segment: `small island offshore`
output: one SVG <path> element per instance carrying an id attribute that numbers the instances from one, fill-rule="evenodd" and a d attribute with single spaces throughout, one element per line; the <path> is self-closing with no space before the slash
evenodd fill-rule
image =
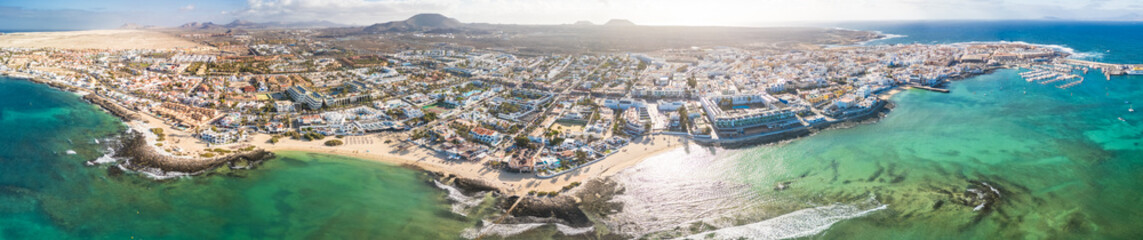
<path id="1" fill-rule="evenodd" d="M 229 24 L 193 23 L 180 27 L 49 33 L 13 33 L 0 36 L 0 73 L 74 92 L 123 120 L 130 130 L 109 158 L 92 159 L 88 164 L 116 164 L 113 169 L 143 173 L 159 179 L 203 174 L 220 169 L 251 169 L 283 150 L 339 155 L 422 169 L 435 176 L 435 182 L 471 191 L 494 191 L 504 211 L 524 222 L 529 217 L 552 217 L 569 226 L 591 226 L 580 205 L 600 203 L 581 193 L 584 188 L 606 189 L 609 183 L 597 180 L 616 174 L 646 158 L 691 144 L 730 148 L 776 142 L 883 116 L 893 107 L 889 97 L 908 88 L 946 93 L 949 82 L 1005 68 L 1029 69 L 1020 75 L 1031 83 L 1067 89 L 1086 81 L 1074 72 L 1098 70 L 1108 75 L 1143 74 L 1143 68 L 1066 59 L 1072 53 L 1048 46 L 1010 42 L 943 44 L 859 45 L 885 36 L 873 32 L 807 28 L 643 27 L 622 19 L 599 26 L 588 24 L 541 26 L 470 24 L 436 14 L 420 14 L 406 20 L 361 27 L 290 27 L 237 21 Z"/>

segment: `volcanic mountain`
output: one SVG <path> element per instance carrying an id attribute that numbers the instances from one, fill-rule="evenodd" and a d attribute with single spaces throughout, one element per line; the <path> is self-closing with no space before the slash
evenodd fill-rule
<path id="1" fill-rule="evenodd" d="M 395 21 L 376 24 L 366 27 L 364 31 L 370 33 L 403 32 L 453 32 L 465 27 L 465 24 L 455 19 L 444 16 L 440 14 L 430 13 L 424 14 L 417 14 L 404 21 Z"/>

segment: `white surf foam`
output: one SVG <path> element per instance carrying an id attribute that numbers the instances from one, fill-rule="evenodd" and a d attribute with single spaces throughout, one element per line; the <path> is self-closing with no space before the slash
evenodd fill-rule
<path id="1" fill-rule="evenodd" d="M 140 173 L 149 178 L 156 180 L 163 180 L 175 178 L 190 177 L 194 175 L 193 173 L 176 172 L 174 171 L 165 172 L 160 169 L 156 168 L 149 168 L 143 167 L 137 171 L 133 171 L 123 166 L 123 164 L 120 164 L 115 166 L 126 172 L 135 172 Z"/>
<path id="2" fill-rule="evenodd" d="M 590 232 L 594 230 L 594 227 L 589 227 L 577 228 L 561 224 L 556 224 L 557 230 L 558 230 L 565 235 L 575 235 L 584 234 Z"/>
<path id="3" fill-rule="evenodd" d="M 453 212 L 466 217 L 468 210 L 480 204 L 483 200 L 484 192 L 474 195 L 476 196 L 466 196 L 458 189 L 452 186 L 446 185 L 434 180 L 433 182 L 435 186 L 448 192 L 447 198 L 453 202 L 451 209 Z"/>
<path id="4" fill-rule="evenodd" d="M 1099 52 L 1079 52 L 1072 48 L 1068 47 L 1064 45 L 1050 44 L 1042 44 L 1032 43 L 1021 41 L 970 41 L 968 42 L 959 42 L 953 44 L 984 44 L 1007 43 L 1023 44 L 1040 47 L 1054 49 L 1069 54 L 1069 58 L 1078 59 L 1098 59 L 1103 57 L 1105 53 Z"/>
<path id="5" fill-rule="evenodd" d="M 715 239 L 783 239 L 805 237 L 815 235 L 828 229 L 833 224 L 843 220 L 855 218 L 880 210 L 886 209 L 888 205 L 881 205 L 875 208 L 862 210 L 855 206 L 837 204 L 826 206 L 804 209 L 796 211 L 760 222 L 710 231 L 688 236 L 687 239 L 705 239 L 709 237 Z"/>
<path id="6" fill-rule="evenodd" d="M 482 219 L 483 225 L 480 229 L 472 228 L 465 229 L 461 236 L 467 239 L 475 239 L 484 236 L 498 236 L 505 237 L 515 235 L 545 225 L 542 223 L 516 224 L 494 224 Z"/>
<path id="7" fill-rule="evenodd" d="M 515 235 L 549 224 L 547 223 L 535 223 L 513 224 L 494 224 L 486 220 L 482 220 L 483 225 L 480 229 L 472 228 L 465 229 L 461 236 L 467 239 L 475 239 L 479 237 L 495 236 L 506 237 Z M 577 228 L 561 224 L 554 224 L 559 232 L 567 236 L 583 234 L 594 230 L 594 227 Z"/>
<path id="8" fill-rule="evenodd" d="M 909 37 L 907 35 L 886 33 L 879 31 L 873 31 L 876 33 L 882 36 L 882 37 L 858 43 L 858 45 L 867 45 L 874 42 L 892 39 Z"/>
<path id="9" fill-rule="evenodd" d="M 102 164 L 113 163 L 118 161 L 118 159 L 112 157 L 115 153 L 113 149 L 109 148 L 108 153 L 96 159 L 89 161 L 89 165 L 98 164 Z"/>

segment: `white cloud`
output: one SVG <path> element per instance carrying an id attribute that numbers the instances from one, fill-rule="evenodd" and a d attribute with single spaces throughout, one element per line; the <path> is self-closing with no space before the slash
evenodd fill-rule
<path id="1" fill-rule="evenodd" d="M 193 4 L 189 4 L 185 6 L 179 8 L 180 11 L 191 11 L 195 10 L 196 6 Z"/>

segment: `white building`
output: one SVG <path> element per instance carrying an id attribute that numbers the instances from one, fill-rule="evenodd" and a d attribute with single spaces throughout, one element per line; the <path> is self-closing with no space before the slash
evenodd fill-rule
<path id="1" fill-rule="evenodd" d="M 630 98 L 625 98 L 621 99 L 605 99 L 603 105 L 609 108 L 617 110 L 625 110 L 629 108 L 636 107 L 641 108 L 646 106 L 646 103 L 642 101 L 638 101 Z"/>
<path id="2" fill-rule="evenodd" d="M 211 129 L 207 129 L 199 133 L 199 138 L 208 143 L 213 144 L 225 144 L 232 143 L 243 140 L 246 137 L 238 131 L 233 130 L 229 130 L 218 132 L 214 131 Z"/>
<path id="3" fill-rule="evenodd" d="M 481 127 L 478 127 L 471 130 L 470 131 L 473 138 L 478 141 L 494 145 L 501 141 L 502 136 L 499 132 Z"/>
<path id="4" fill-rule="evenodd" d="M 324 102 L 323 101 L 324 97 L 320 93 L 313 92 L 306 88 L 301 86 L 293 86 L 287 89 L 287 93 L 293 100 L 303 104 L 309 108 L 315 110 L 321 108 Z"/>
<path id="5" fill-rule="evenodd" d="M 275 108 L 277 112 L 292 112 L 296 111 L 295 107 L 293 102 L 289 101 L 275 101 Z"/>

